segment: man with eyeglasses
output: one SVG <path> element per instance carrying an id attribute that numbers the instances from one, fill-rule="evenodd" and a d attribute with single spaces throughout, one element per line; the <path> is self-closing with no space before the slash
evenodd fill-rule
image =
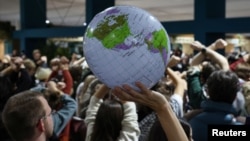
<path id="1" fill-rule="evenodd" d="M 12 139 L 16 141 L 41 141 L 52 140 L 52 137 L 58 136 L 72 117 L 76 110 L 76 101 L 66 94 L 61 93 L 61 99 L 63 103 L 63 107 L 59 110 L 57 112 L 53 112 L 47 101 L 42 93 L 34 90 L 29 90 L 17 94 L 11 97 L 7 102 L 5 106 L 2 114 L 2 118 L 4 125 Z"/>

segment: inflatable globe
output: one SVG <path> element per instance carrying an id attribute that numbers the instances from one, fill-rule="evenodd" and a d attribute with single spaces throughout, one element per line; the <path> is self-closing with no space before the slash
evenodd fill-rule
<path id="1" fill-rule="evenodd" d="M 164 75 L 166 66 L 169 60 L 170 48 L 170 41 L 167 32 L 157 19 L 149 13 L 142 9 L 130 6 L 115 6 L 106 9 L 95 16 L 89 24 L 84 35 L 83 50 L 88 66 L 96 77 L 102 82 L 112 89 L 115 86 L 122 86 L 123 84 L 127 84 L 138 90 L 138 88 L 134 85 L 136 81 L 140 81 L 148 88 L 150 88 L 156 84 Z"/>

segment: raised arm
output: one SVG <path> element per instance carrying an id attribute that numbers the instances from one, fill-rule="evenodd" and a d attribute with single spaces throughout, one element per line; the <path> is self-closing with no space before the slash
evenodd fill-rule
<path id="1" fill-rule="evenodd" d="M 106 85 L 102 84 L 102 86 L 96 91 L 92 97 L 91 96 L 90 102 L 88 106 L 87 112 L 86 113 L 85 122 L 87 125 L 87 131 L 85 140 L 88 141 L 91 139 L 91 135 L 93 131 L 93 128 L 94 126 L 97 113 L 100 107 L 103 102 L 103 99 L 107 93 L 108 93 L 109 89 Z"/>
<path id="2" fill-rule="evenodd" d="M 196 41 L 191 44 L 191 46 L 194 50 L 199 51 L 193 58 L 191 64 L 192 66 L 201 64 L 201 63 L 205 58 L 206 56 L 214 62 L 218 64 L 219 65 L 221 69 L 225 70 L 229 70 L 229 65 L 227 59 L 222 55 L 215 51 L 215 50 L 220 48 L 220 49 L 226 46 L 227 44 L 224 40 L 220 39 L 218 40 L 216 40 L 216 42 L 212 44 L 208 47 L 206 47 L 202 44 L 200 42 Z"/>
<path id="3" fill-rule="evenodd" d="M 173 81 L 175 86 L 175 88 L 174 93 L 180 95 L 182 97 L 184 96 L 184 92 L 187 87 L 186 81 L 183 79 L 178 75 L 176 75 L 178 74 L 174 72 L 171 68 L 167 68 L 167 73 Z"/>
<path id="4" fill-rule="evenodd" d="M 194 50 L 199 51 L 193 58 L 192 56 L 192 59 L 190 63 L 191 66 L 195 66 L 201 64 L 205 58 L 205 57 L 200 51 L 203 50 L 201 49 L 206 47 L 198 41 L 194 41 L 194 42 L 190 44 L 190 47 Z"/>
<path id="5" fill-rule="evenodd" d="M 76 111 L 77 107 L 77 104 L 75 100 L 66 94 L 62 94 L 61 96 L 62 104 L 63 102 L 63 107 L 59 110 L 53 115 L 54 131 L 57 134 L 55 135 L 59 135 L 64 128 L 73 116 Z"/>
<path id="6" fill-rule="evenodd" d="M 133 102 L 124 102 L 123 104 L 124 112 L 124 116 L 122 122 L 122 129 L 118 138 L 118 140 L 125 141 L 137 141 L 139 139 L 140 131 L 138 121 L 138 117 L 135 103 Z"/>
<path id="7" fill-rule="evenodd" d="M 109 88 L 103 84 L 94 94 L 91 98 L 90 101 L 87 111 L 85 120 L 86 124 L 93 124 L 90 126 L 93 126 L 96 116 L 98 110 L 101 104 L 102 102 L 103 104 L 103 99 L 108 92 L 109 90 Z"/>
<path id="8" fill-rule="evenodd" d="M 73 65 L 80 65 L 86 60 L 85 57 L 83 57 L 73 63 Z"/>
<path id="9" fill-rule="evenodd" d="M 171 67 L 169 68 L 176 66 L 181 60 L 181 58 L 177 56 L 173 55 L 172 55 L 168 63 L 167 67 Z"/>
<path id="10" fill-rule="evenodd" d="M 133 101 L 142 104 L 151 108 L 156 112 L 160 122 L 169 141 L 188 141 L 188 139 L 181 125 L 167 100 L 166 99 L 162 94 L 152 91 L 146 88 L 142 83 L 138 82 L 137 81 L 136 85 L 140 90 L 140 92 L 133 90 L 130 86 L 126 85 L 125 84 L 122 88 L 120 87 L 115 87 L 113 91 L 114 94 L 121 99 L 127 101 Z"/>
<path id="11" fill-rule="evenodd" d="M 77 104 L 75 100 L 66 94 L 65 94 L 57 88 L 56 83 L 52 81 L 49 81 L 47 84 L 47 88 L 49 91 L 54 92 L 58 92 L 60 95 L 61 100 L 62 104 L 62 106 L 59 110 L 52 114 L 54 115 L 52 117 L 53 121 L 53 132 L 58 136 L 62 131 L 73 116 L 76 111 L 77 107 Z M 33 91 L 41 92 L 45 90 L 46 88 L 38 87 L 37 87 L 30 89 Z"/>

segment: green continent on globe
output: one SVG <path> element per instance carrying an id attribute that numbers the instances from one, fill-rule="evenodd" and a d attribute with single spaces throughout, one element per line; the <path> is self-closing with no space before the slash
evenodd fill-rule
<path id="1" fill-rule="evenodd" d="M 152 34 L 154 35 L 152 35 L 153 37 L 151 42 L 152 42 L 154 48 L 156 48 L 160 50 L 164 49 L 166 47 L 167 50 L 168 48 L 168 46 L 167 37 L 165 33 L 164 29 L 162 29 L 158 31 L 154 31 Z"/>
<path id="2" fill-rule="evenodd" d="M 127 15 L 120 15 L 116 16 L 112 15 L 112 16 L 105 17 L 103 21 L 97 25 L 97 26 L 92 32 L 88 27 L 87 32 L 87 37 L 91 38 L 94 37 L 101 41 L 104 47 L 111 49 L 124 42 L 125 39 L 131 34 L 130 31 L 127 19 Z M 113 24 L 110 24 L 111 23 Z"/>

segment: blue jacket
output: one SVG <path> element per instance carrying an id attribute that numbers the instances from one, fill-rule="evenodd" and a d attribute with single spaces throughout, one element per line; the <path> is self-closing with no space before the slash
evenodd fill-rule
<path id="1" fill-rule="evenodd" d="M 68 95 L 67 94 L 63 94 L 61 97 L 61 100 L 63 104 L 62 108 L 55 113 L 54 112 L 52 116 L 53 122 L 53 131 L 56 136 L 60 136 L 59 135 L 74 115 L 74 112 L 75 114 L 77 108 L 77 104 L 75 100 Z M 43 87 L 38 86 L 38 87 L 31 88 L 32 91 L 42 92 L 45 88 Z"/>
<path id="2" fill-rule="evenodd" d="M 53 126 L 54 124 L 53 130 L 56 135 L 59 136 L 59 135 L 65 127 L 68 122 L 70 122 L 70 121 L 74 114 L 77 108 L 77 105 L 75 100 L 66 94 L 65 94 L 61 96 L 63 103 L 63 107 L 55 113 L 52 115 L 53 121 Z"/>
<path id="3" fill-rule="evenodd" d="M 234 116 L 231 116 L 237 114 L 236 110 L 234 109 L 232 104 L 225 103 L 221 102 L 215 102 L 210 100 L 206 100 L 201 103 L 201 107 L 204 111 L 201 113 L 192 118 L 189 122 L 191 124 L 193 133 L 193 137 L 194 141 L 207 141 L 208 137 L 208 125 L 213 125 L 211 124 L 218 125 L 225 125 L 223 124 L 230 125 L 242 125 L 242 123 L 237 122 L 234 120 Z"/>

